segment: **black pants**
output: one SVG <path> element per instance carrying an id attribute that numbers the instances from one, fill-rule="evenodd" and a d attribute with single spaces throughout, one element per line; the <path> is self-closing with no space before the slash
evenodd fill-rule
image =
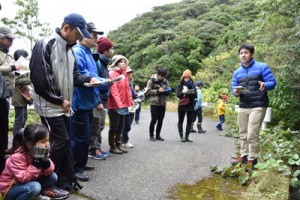
<path id="1" fill-rule="evenodd" d="M 58 176 L 57 187 L 64 189 L 68 189 L 71 185 L 71 184 L 77 180 L 74 176 L 73 159 L 71 151 L 70 140 L 69 136 L 70 126 L 70 120 L 67 116 L 63 115 L 58 117 L 41 117 L 42 122 L 46 127 L 50 127 L 51 132 L 50 133 L 51 154 L 51 158 L 55 165 L 55 171 Z"/>
<path id="2" fill-rule="evenodd" d="M 188 128 L 189 130 L 192 123 L 194 115 L 194 111 L 188 111 L 182 110 L 184 111 L 179 110 L 181 111 L 178 111 L 178 124 L 183 124 L 184 118 L 186 113 L 187 114 L 187 118 L 186 131 Z"/>
<path id="3" fill-rule="evenodd" d="M 5 166 L 5 151 L 8 147 L 8 136 L 9 118 L 9 114 L 10 104 L 8 99 L 0 99 L 0 175 L 3 170 Z"/>
<path id="4" fill-rule="evenodd" d="M 199 108 L 194 111 L 193 122 L 195 122 L 198 117 L 198 122 L 196 123 L 202 123 L 203 120 L 202 115 L 202 107 Z"/>
<path id="5" fill-rule="evenodd" d="M 157 122 L 156 131 L 156 137 L 160 136 L 161 129 L 162 127 L 163 121 L 165 114 L 166 108 L 165 106 L 161 106 L 151 105 L 151 120 L 149 128 L 150 137 L 153 137 L 154 135 L 154 127 Z"/>

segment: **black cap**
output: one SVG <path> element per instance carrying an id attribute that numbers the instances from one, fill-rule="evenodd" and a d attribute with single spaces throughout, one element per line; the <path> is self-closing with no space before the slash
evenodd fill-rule
<path id="1" fill-rule="evenodd" d="M 93 22 L 89 22 L 88 24 L 87 22 L 87 30 L 90 32 L 96 33 L 97 34 L 102 35 L 105 33 L 102 31 L 97 30 L 97 29 L 94 23 Z"/>

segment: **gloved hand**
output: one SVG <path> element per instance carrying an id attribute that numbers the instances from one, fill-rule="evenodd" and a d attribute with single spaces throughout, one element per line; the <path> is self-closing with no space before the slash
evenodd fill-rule
<path id="1" fill-rule="evenodd" d="M 165 91 L 166 94 L 170 94 L 172 92 L 172 88 L 170 87 L 168 87 Z"/>
<path id="2" fill-rule="evenodd" d="M 50 167 L 51 163 L 49 159 L 46 161 L 45 161 L 41 158 L 37 159 L 33 159 L 31 165 L 36 166 L 34 167 L 39 168 L 46 169 Z"/>
<path id="3" fill-rule="evenodd" d="M 45 148 L 37 146 L 33 146 L 32 151 L 33 159 L 44 159 L 47 149 L 48 148 Z"/>
<path id="4" fill-rule="evenodd" d="M 49 160 L 50 152 L 50 148 L 48 148 L 50 147 L 46 148 L 45 155 L 44 153 L 43 161 L 48 161 Z"/>
<path id="5" fill-rule="evenodd" d="M 42 168 L 42 159 L 41 158 L 39 159 L 34 159 L 33 157 L 31 164 L 32 165 L 36 167 L 37 168 Z"/>
<path id="6" fill-rule="evenodd" d="M 42 165 L 41 168 L 44 169 L 48 169 L 50 167 L 51 163 L 49 159 L 46 161 L 42 161 Z"/>

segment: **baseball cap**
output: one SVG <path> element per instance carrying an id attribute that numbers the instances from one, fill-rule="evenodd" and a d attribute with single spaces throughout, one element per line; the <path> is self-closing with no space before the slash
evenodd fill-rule
<path id="1" fill-rule="evenodd" d="M 89 39 L 91 38 L 91 36 L 88 31 L 87 29 L 87 25 L 85 20 L 81 15 L 76 13 L 74 13 L 67 15 L 64 19 L 64 23 L 76 27 L 81 34 L 83 36 Z"/>
<path id="2" fill-rule="evenodd" d="M 5 26 L 0 26 L 0 38 L 2 38 L 7 37 L 13 39 L 15 38 L 14 34 L 13 34 L 11 29 L 9 27 Z"/>
<path id="3" fill-rule="evenodd" d="M 87 22 L 87 30 L 90 32 L 96 33 L 97 34 L 102 35 L 105 33 L 103 31 L 97 30 L 97 29 L 94 23 L 93 22 L 89 22 L 88 24 Z"/>
<path id="4" fill-rule="evenodd" d="M 199 81 L 197 81 L 196 84 L 197 87 L 202 86 L 203 86 L 203 82 Z"/>

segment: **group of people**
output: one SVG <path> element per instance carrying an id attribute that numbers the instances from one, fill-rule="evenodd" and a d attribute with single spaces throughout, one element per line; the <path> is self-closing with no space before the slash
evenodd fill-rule
<path id="1" fill-rule="evenodd" d="M 34 46 L 30 60 L 30 78 L 19 85 L 23 77 L 15 78 L 15 70 L 25 70 L 24 65 L 17 65 L 12 57 L 8 53 L 15 37 L 10 28 L 0 25 L 0 138 L 0 161 L 2 174 L 0 176 L 0 194 L 6 195 L 6 199 L 31 199 L 40 194 L 59 199 L 67 198 L 71 188 L 80 189 L 81 185 L 77 181 L 88 181 L 89 177 L 85 174 L 85 170 L 94 170 L 93 166 L 87 165 L 88 157 L 101 160 L 105 159 L 110 153 L 117 154 L 128 153 L 127 148 L 134 147 L 129 142 L 129 133 L 136 109 L 129 109 L 135 106 L 140 108 L 143 93 L 139 92 L 139 87 L 133 85 L 133 71 L 129 66 L 129 62 L 127 58 L 121 55 L 114 55 L 113 43 L 106 37 L 97 38 L 104 33 L 98 30 L 92 22 L 87 23 L 83 17 L 75 12 L 66 16 L 60 28 L 56 29 L 53 37 L 39 40 Z M 245 93 L 235 89 L 231 90 L 234 96 L 240 97 L 239 123 L 241 146 L 241 156 L 235 163 L 242 162 L 256 164 L 259 150 L 258 130 L 268 105 L 268 98 L 266 90 L 272 90 L 276 84 L 275 78 L 267 65 L 257 62 L 253 59 L 254 47 L 250 45 L 245 44 L 239 48 L 241 67 L 234 73 L 232 87 L 241 85 L 249 90 Z M 192 142 L 189 136 L 194 130 L 193 125 L 197 118 L 198 134 L 207 132 L 202 128 L 202 98 L 201 89 L 203 85 L 202 81 L 194 82 L 191 71 L 187 69 L 183 73 L 176 89 L 176 94 L 179 99 L 178 108 L 178 131 L 181 142 Z M 159 68 L 152 76 L 147 83 L 145 94 L 150 100 L 151 121 L 149 127 L 150 141 L 164 141 L 161 131 L 166 109 L 166 98 L 172 91 L 166 78 L 167 72 L 166 68 Z M 14 95 L 14 91 L 30 85 L 33 86 L 32 97 L 35 110 L 40 117 L 42 124 L 34 123 L 23 129 L 25 123 L 14 126 L 14 138 L 10 156 L 5 160 L 8 144 L 8 117 L 10 104 L 9 99 Z M 109 151 L 102 149 L 102 138 L 101 133 L 105 126 L 105 120 L 107 113 L 110 121 L 108 135 Z M 20 109 L 15 105 L 16 117 L 24 118 L 26 111 L 27 100 L 24 95 L 26 105 Z M 185 115 L 187 115 L 187 123 L 184 131 L 183 124 Z M 28 57 L 25 53 L 18 53 L 15 59 L 19 56 Z M 92 48 L 97 48 L 97 53 L 92 53 Z M 139 124 L 139 114 L 134 120 Z M 217 129 L 222 129 L 221 125 L 217 125 Z"/>

